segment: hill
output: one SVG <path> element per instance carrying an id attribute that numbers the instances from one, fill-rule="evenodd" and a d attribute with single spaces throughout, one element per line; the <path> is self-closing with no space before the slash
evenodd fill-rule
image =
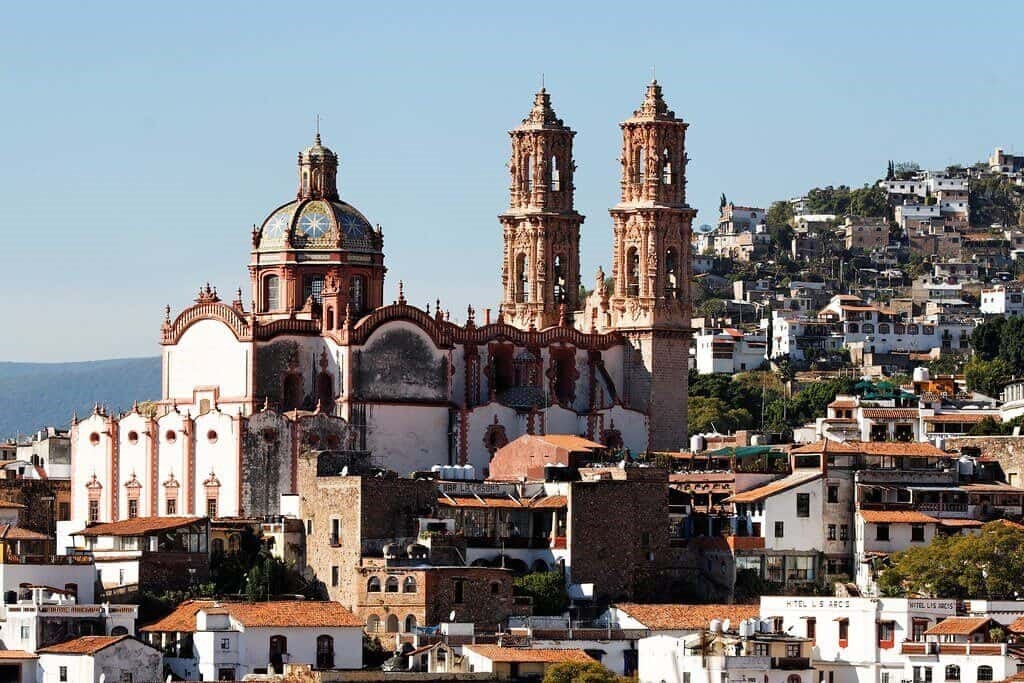
<path id="1" fill-rule="evenodd" d="M 161 372 L 160 357 L 62 363 L 32 363 L 0 362 L 0 439 L 20 433 L 30 433 L 41 427 L 50 425 L 67 428 L 74 410 L 81 415 L 90 412 L 97 401 L 115 410 L 128 409 L 135 400 L 151 400 L 160 398 Z"/>

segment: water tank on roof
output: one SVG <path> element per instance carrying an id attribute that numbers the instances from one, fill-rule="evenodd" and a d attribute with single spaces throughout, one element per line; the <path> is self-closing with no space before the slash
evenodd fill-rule
<path id="1" fill-rule="evenodd" d="M 740 622 L 738 633 L 741 638 L 747 638 L 752 635 L 750 619 L 745 619 Z"/>
<path id="2" fill-rule="evenodd" d="M 731 621 L 728 619 L 724 619 L 722 623 L 722 628 L 723 632 L 729 632 L 731 627 Z"/>
<path id="3" fill-rule="evenodd" d="M 467 464 L 462 466 L 463 473 L 463 479 L 468 480 L 475 480 L 475 469 L 473 465 Z"/>
<path id="4" fill-rule="evenodd" d="M 704 436 L 699 434 L 697 434 L 690 437 L 690 451 L 696 453 L 701 452 L 705 450 L 706 444 Z"/>
<path id="5" fill-rule="evenodd" d="M 446 465 L 441 467 L 441 476 L 443 480 L 450 481 L 454 479 L 454 473 L 453 475 L 454 466 Z"/>
<path id="6" fill-rule="evenodd" d="M 434 465 L 429 469 L 435 476 L 435 478 L 441 478 L 443 469 L 441 465 Z"/>
<path id="7" fill-rule="evenodd" d="M 913 371 L 913 382 L 926 382 L 930 380 L 930 372 L 928 368 L 924 366 L 917 366 Z"/>
<path id="8" fill-rule="evenodd" d="M 717 619 L 711 619 L 709 626 L 709 630 L 714 633 L 718 633 L 722 632 L 722 624 L 721 620 Z"/>
<path id="9" fill-rule="evenodd" d="M 957 461 L 957 471 L 960 477 L 968 478 L 973 477 L 976 465 L 974 458 L 966 455 L 961 455 Z"/>
<path id="10" fill-rule="evenodd" d="M 767 435 L 763 434 L 755 434 L 750 437 L 750 446 L 761 446 L 768 445 L 769 439 Z"/>
<path id="11" fill-rule="evenodd" d="M 771 633 L 773 626 L 772 621 L 768 619 L 763 619 L 765 620 L 760 620 L 759 627 L 759 631 L 762 633 Z"/>

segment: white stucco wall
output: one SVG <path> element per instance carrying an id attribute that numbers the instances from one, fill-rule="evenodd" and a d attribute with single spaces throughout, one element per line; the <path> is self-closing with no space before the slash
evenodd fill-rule
<path id="1" fill-rule="evenodd" d="M 181 405 L 193 408 L 193 415 L 199 407 L 192 404 L 194 392 L 199 387 L 216 387 L 223 403 L 251 396 L 251 344 L 237 341 L 231 330 L 224 323 L 214 320 L 203 320 L 194 324 L 185 331 L 176 345 L 163 347 L 163 398 L 175 400 Z"/>

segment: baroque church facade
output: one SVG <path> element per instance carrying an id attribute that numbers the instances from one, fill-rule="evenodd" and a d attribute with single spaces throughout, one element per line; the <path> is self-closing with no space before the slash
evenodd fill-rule
<path id="1" fill-rule="evenodd" d="M 686 444 L 692 210 L 686 203 L 685 123 L 668 109 L 657 81 L 649 84 L 642 106 L 623 123 L 621 198 L 612 209 L 613 245 L 611 287 L 599 270 L 593 292 L 583 298 L 580 285 L 579 240 L 584 217 L 574 209 L 573 131 L 555 115 L 548 92 L 538 92 L 528 116 L 511 132 L 510 202 L 499 218 L 503 231 L 502 298 L 494 320 L 469 308 L 465 324 L 454 324 L 440 307 L 422 309 L 407 303 L 400 283 L 398 300 L 384 305 L 384 235 L 360 211 L 340 198 L 337 181 L 338 156 L 319 140 L 299 154 L 297 197 L 273 210 L 251 233 L 251 302 L 223 301 L 209 285 L 201 289 L 193 304 L 172 318 L 169 307 L 161 330 L 162 394 L 155 416 L 138 410 L 112 416 L 99 409 L 72 424 L 72 519 L 79 523 L 162 515 L 255 516 L 279 513 L 282 495 L 296 492 L 296 458 L 305 450 L 340 449 L 368 452 L 377 463 L 399 472 L 429 469 L 433 464 L 470 465 L 477 477 L 485 476 L 496 448 L 525 433 L 569 433 L 630 450 L 677 450 Z"/>

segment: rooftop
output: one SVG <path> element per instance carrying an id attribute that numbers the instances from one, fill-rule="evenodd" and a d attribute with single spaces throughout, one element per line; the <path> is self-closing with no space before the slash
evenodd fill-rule
<path id="1" fill-rule="evenodd" d="M 118 636 L 84 636 L 52 646 L 41 648 L 36 652 L 42 654 L 78 654 L 93 655 L 110 646 L 125 640 L 135 640 L 131 635 L 122 635 Z"/>
<path id="2" fill-rule="evenodd" d="M 506 647 L 495 645 L 472 644 L 463 646 L 463 652 L 471 652 L 495 662 L 510 663 L 588 663 L 596 661 L 581 649 L 553 649 Z"/>
<path id="3" fill-rule="evenodd" d="M 859 513 L 861 517 L 865 522 L 877 524 L 908 523 L 918 524 L 931 523 L 939 523 L 938 519 L 914 510 L 860 510 Z"/>
<path id="4" fill-rule="evenodd" d="M 759 501 L 776 494 L 818 479 L 824 475 L 819 471 L 795 473 L 762 486 L 738 493 L 726 500 L 735 503 L 746 503 Z"/>
<path id="5" fill-rule="evenodd" d="M 733 624 L 738 624 L 745 619 L 759 617 L 761 607 L 757 604 L 746 605 L 728 604 L 653 604 L 619 603 L 616 607 L 641 623 L 650 630 L 706 630 L 713 619 L 728 619 Z"/>
<path id="6" fill-rule="evenodd" d="M 949 617 L 938 623 L 924 632 L 925 635 L 970 635 L 985 627 L 991 620 L 986 617 Z"/>
<path id="7" fill-rule="evenodd" d="M 247 628 L 260 627 L 362 627 L 362 621 L 338 602 L 303 601 L 299 600 L 248 603 L 234 602 L 219 602 L 211 600 L 190 600 L 182 603 L 170 614 L 156 622 L 140 629 L 144 632 L 196 632 L 196 615 L 201 610 L 224 610 L 234 619 Z"/>
<path id="8" fill-rule="evenodd" d="M 102 536 L 139 536 L 151 533 L 171 530 L 190 525 L 205 519 L 201 517 L 140 517 L 113 522 L 96 524 L 75 533 L 74 535 L 91 537 Z"/>

